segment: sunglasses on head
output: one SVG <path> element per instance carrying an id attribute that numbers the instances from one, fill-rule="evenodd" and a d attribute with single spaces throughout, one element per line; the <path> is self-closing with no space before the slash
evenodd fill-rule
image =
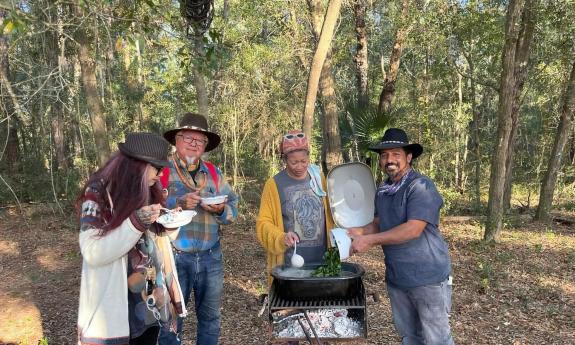
<path id="1" fill-rule="evenodd" d="M 304 138 L 305 136 L 305 134 L 303 133 L 298 133 L 294 134 L 290 134 L 284 135 L 284 138 L 290 140 L 296 138 Z"/>

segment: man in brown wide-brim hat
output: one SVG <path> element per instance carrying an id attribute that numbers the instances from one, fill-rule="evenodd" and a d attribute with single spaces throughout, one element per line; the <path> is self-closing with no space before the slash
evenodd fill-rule
<path id="1" fill-rule="evenodd" d="M 353 240 L 351 254 L 365 251 L 374 246 L 382 246 L 385 256 L 387 290 L 390 301 L 395 326 L 402 338 L 402 344 L 430 344 L 453 345 L 449 322 L 449 314 L 451 306 L 451 266 L 448 247 L 439 230 L 439 211 L 444 203 L 434 184 L 429 178 L 418 173 L 411 166 L 413 161 L 423 153 L 423 147 L 417 143 L 410 143 L 407 134 L 402 129 L 390 128 L 384 134 L 380 141 L 368 149 L 379 153 L 379 164 L 388 177 L 377 190 L 375 203 L 376 210 L 373 222 L 361 228 L 354 228 L 347 230 Z"/>
<path id="2" fill-rule="evenodd" d="M 197 322 L 196 345 L 218 345 L 221 320 L 220 309 L 223 286 L 223 267 L 219 233 L 221 225 L 231 224 L 237 217 L 237 197 L 219 169 L 203 158 L 204 153 L 214 150 L 220 144 L 220 136 L 209 130 L 207 119 L 202 115 L 195 113 L 186 113 L 180 120 L 176 127 L 165 132 L 163 137 L 176 147 L 176 151 L 170 161 L 168 181 L 164 187 L 168 189 L 167 208 L 181 207 L 186 210 L 193 210 L 197 213 L 189 224 L 182 226 L 176 239 L 172 241 L 181 289 L 186 303 L 193 291 Z M 181 344 L 182 319 L 178 318 L 177 328 L 180 337 L 168 332 L 161 332 L 158 344 L 163 345 Z"/>

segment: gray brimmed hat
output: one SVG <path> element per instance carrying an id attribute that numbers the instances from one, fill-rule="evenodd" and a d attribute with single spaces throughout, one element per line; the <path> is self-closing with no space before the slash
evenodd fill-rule
<path id="1" fill-rule="evenodd" d="M 119 143 L 118 146 L 120 152 L 129 157 L 150 163 L 155 166 L 164 167 L 169 165 L 168 159 L 168 155 L 171 149 L 171 145 L 163 138 L 157 134 L 151 133 L 128 133 L 124 143 Z"/>
<path id="2" fill-rule="evenodd" d="M 403 148 L 412 154 L 412 159 L 415 159 L 423 153 L 423 148 L 420 144 L 416 143 L 410 143 L 406 132 L 401 129 L 395 128 L 389 128 L 384 134 L 380 141 L 376 144 L 370 147 L 369 146 L 369 150 L 379 153 L 384 149 L 396 148 L 400 147 Z"/>
<path id="3" fill-rule="evenodd" d="M 208 140 L 208 143 L 205 149 L 205 153 L 216 148 L 219 144 L 221 139 L 219 135 L 215 133 L 208 130 L 208 123 L 206 118 L 202 115 L 195 113 L 186 113 L 180 120 L 178 125 L 176 128 L 166 131 L 163 135 L 165 139 L 169 141 L 173 145 L 175 145 L 175 137 L 178 132 L 182 130 L 191 130 L 200 132 L 207 136 Z"/>

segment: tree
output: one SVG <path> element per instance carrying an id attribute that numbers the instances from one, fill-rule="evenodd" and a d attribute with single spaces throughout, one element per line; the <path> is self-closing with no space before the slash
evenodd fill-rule
<path id="1" fill-rule="evenodd" d="M 366 109 L 369 105 L 368 82 L 368 45 L 367 32 L 365 18 L 367 8 L 367 4 L 366 0 L 355 0 L 353 6 L 355 23 L 356 43 L 356 50 L 353 58 L 356 66 L 356 77 L 357 99 L 357 105 L 358 109 Z"/>
<path id="2" fill-rule="evenodd" d="M 10 97 L 10 101 L 4 101 L 3 104 L 4 113 L 6 114 L 6 134 L 7 138 L 4 145 L 0 145 L 0 162 L 6 155 L 6 160 L 9 171 L 14 171 L 15 164 L 20 161 L 20 154 L 18 134 L 17 129 L 18 117 L 23 117 L 22 108 L 14 93 L 10 79 L 10 70 L 8 50 L 8 39 L 6 35 L 0 35 L 0 85 L 6 90 Z M 6 10 L 0 8 L 0 23 L 3 23 L 6 14 Z"/>
<path id="3" fill-rule="evenodd" d="M 343 161 L 341 151 L 341 140 L 339 132 L 338 110 L 335 89 L 336 84 L 333 76 L 331 60 L 331 48 L 329 48 L 321 70 L 319 85 L 320 99 L 322 107 L 322 127 L 323 137 L 322 164 L 326 172 Z M 308 0 L 308 5 L 312 19 L 312 30 L 316 46 L 320 39 L 323 23 L 323 9 L 321 5 L 321 1 L 315 0 Z"/>
<path id="4" fill-rule="evenodd" d="M 213 18 L 213 0 L 182 0 L 180 3 L 180 10 L 182 15 L 186 21 L 188 30 L 187 34 L 190 39 L 191 45 L 191 50 L 195 56 L 195 60 L 192 69 L 194 85 L 196 93 L 198 109 L 199 113 L 208 116 L 209 114 L 209 108 L 208 93 L 203 73 L 202 74 L 201 61 L 206 58 L 203 43 L 203 37 L 205 33 L 209 28 Z M 190 34 L 189 30 L 193 31 Z"/>
<path id="5" fill-rule="evenodd" d="M 81 77 L 86 99 L 86 103 L 90 116 L 94 138 L 96 144 L 98 161 L 101 166 L 108 160 L 111 153 L 106 122 L 106 117 L 99 93 L 98 88 L 98 83 L 96 75 L 96 62 L 92 55 L 90 47 L 94 33 L 87 28 L 87 24 L 78 26 L 75 37 L 78 44 L 78 57 L 81 68 Z M 82 18 L 87 19 L 86 15 L 81 7 L 81 3 L 74 3 L 74 10 L 77 18 Z"/>
<path id="6" fill-rule="evenodd" d="M 505 176 L 505 182 L 503 204 L 503 209 L 509 209 L 512 191 L 513 170 L 517 132 L 519 125 L 519 112 L 521 105 L 522 90 L 526 80 L 535 26 L 535 7 L 536 0 L 526 0 L 521 22 L 522 24 L 516 48 L 515 65 L 515 89 L 511 117 L 513 122 L 510 136 L 506 161 Z"/>
<path id="7" fill-rule="evenodd" d="M 485 227 L 484 240 L 488 242 L 495 240 L 501 230 L 504 212 L 504 194 L 508 168 L 510 151 L 513 144 L 513 133 L 518 125 L 516 116 L 517 96 L 523 83 L 520 64 L 526 60 L 522 60 L 526 54 L 523 50 L 530 45 L 527 40 L 530 34 L 531 19 L 530 12 L 533 0 L 512 0 L 508 3 L 505 27 L 505 42 L 502 55 L 502 70 L 499 91 L 498 122 L 496 145 L 492 156 L 487 219 Z"/>
<path id="8" fill-rule="evenodd" d="M 560 120 L 554 142 L 553 148 L 549 157 L 548 167 L 541 185 L 539 201 L 538 207 L 536 212 L 535 219 L 547 222 L 550 218 L 550 214 L 557 177 L 561 164 L 563 153 L 573 126 L 573 115 L 575 108 L 575 60 L 571 70 L 570 76 L 564 96 L 564 101 L 560 117 Z"/>
<path id="9" fill-rule="evenodd" d="M 378 111 L 378 116 L 386 116 L 391 110 L 391 106 L 395 92 L 395 87 L 398 77 L 401 58 L 405 40 L 411 27 L 409 23 L 403 22 L 398 28 L 395 34 L 393 46 L 390 57 L 388 70 L 384 76 L 384 84 L 379 98 Z M 402 0 L 401 20 L 406 21 L 409 13 L 409 0 Z"/>
<path id="10" fill-rule="evenodd" d="M 313 117 L 319 82 L 324 62 L 326 58 L 334 35 L 335 27 L 341 6 L 341 0 L 330 0 L 327 9 L 320 36 L 312 61 L 309 73 L 302 123 L 303 130 L 306 136 L 311 137 L 313 122 Z"/>

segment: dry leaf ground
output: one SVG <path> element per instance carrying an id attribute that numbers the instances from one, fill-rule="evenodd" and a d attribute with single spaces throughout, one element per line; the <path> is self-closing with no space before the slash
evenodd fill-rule
<path id="1" fill-rule="evenodd" d="M 479 241 L 482 235 L 480 226 L 471 222 L 443 222 L 442 229 L 450 245 L 455 277 L 452 320 L 453 333 L 457 344 L 575 344 L 575 228 L 562 225 L 545 225 L 529 222 L 516 222 L 508 225 L 497 246 L 485 246 Z M 78 290 L 81 261 L 77 243 L 77 232 L 71 210 L 64 217 L 50 206 L 28 205 L 24 209 L 27 222 L 16 208 L 0 208 L 0 270 L 2 283 L 0 293 L 0 344 L 45 344 L 56 345 L 75 344 Z M 224 229 L 223 245 L 225 258 L 225 291 L 223 307 L 222 345 L 250 344 L 268 344 L 267 320 L 256 317 L 259 310 L 258 296 L 265 291 L 265 256 L 254 235 L 254 208 L 250 207 L 237 224 Z M 369 340 L 353 344 L 400 344 L 394 331 L 383 281 L 384 275 L 383 257 L 380 249 L 374 248 L 369 252 L 352 259 L 367 270 L 365 281 L 368 291 L 381 295 L 380 303 L 368 302 Z M 192 317 L 186 321 L 185 344 L 194 344 L 194 322 Z"/>

